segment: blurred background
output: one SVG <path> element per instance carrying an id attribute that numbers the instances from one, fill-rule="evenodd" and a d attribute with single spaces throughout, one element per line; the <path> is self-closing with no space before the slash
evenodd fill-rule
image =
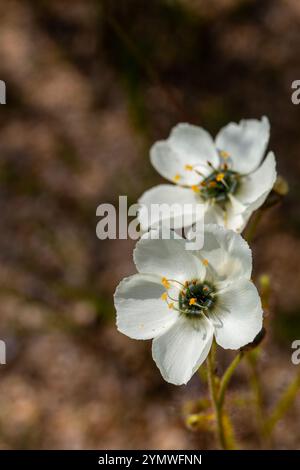
<path id="1" fill-rule="evenodd" d="M 132 341 L 116 331 L 112 294 L 121 278 L 134 272 L 131 253 L 135 242 L 130 240 L 101 241 L 96 238 L 96 207 L 103 202 L 118 204 L 118 195 L 127 195 L 130 203 L 134 203 L 144 190 L 163 181 L 149 164 L 149 149 L 154 141 L 166 137 L 176 123 L 185 121 L 205 127 L 214 135 L 227 122 L 267 115 L 271 122 L 271 147 L 277 157 L 279 171 L 289 182 L 290 192 L 281 205 L 270 209 L 264 216 L 252 245 L 254 252 L 255 281 L 261 274 L 270 273 L 272 292 L 264 350 L 258 365 L 262 379 L 263 400 L 268 411 L 300 368 L 291 364 L 291 341 L 300 338 L 300 280 L 299 129 L 300 107 L 291 103 L 291 82 L 300 78 L 300 2 L 296 0 L 85 0 L 13 0 L 0 3 L 0 78 L 7 84 L 7 104 L 0 107 L 0 337 L 7 343 L 7 365 L 0 365 L 0 449 L 160 448 L 164 449 L 215 448 L 216 444 L 212 433 L 187 429 L 185 419 L 186 404 L 206 395 L 206 384 L 195 376 L 187 386 L 175 387 L 164 382 L 151 358 L 151 342 Z M 230 389 L 227 405 L 241 448 L 260 448 L 256 423 L 251 408 L 254 400 L 248 385 L 249 372 L 245 364 L 241 364 Z M 300 401 L 299 396 L 284 419 L 277 425 L 272 444 L 273 448 L 300 448 Z M 221 351 L 219 359 L 220 373 L 233 355 Z"/>

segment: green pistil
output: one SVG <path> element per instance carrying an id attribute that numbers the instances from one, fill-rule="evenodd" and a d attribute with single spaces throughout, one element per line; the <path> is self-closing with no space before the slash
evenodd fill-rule
<path id="1" fill-rule="evenodd" d="M 206 282 L 202 283 L 198 283 L 197 281 L 193 281 L 188 283 L 184 289 L 180 292 L 179 297 L 179 308 L 181 312 L 190 317 L 195 317 L 203 315 L 208 309 L 212 308 L 215 303 L 216 299 L 214 295 L 215 291 L 212 285 Z"/>
<path id="2" fill-rule="evenodd" d="M 227 202 L 229 194 L 233 194 L 236 192 L 239 185 L 240 178 L 239 174 L 231 170 L 223 169 L 213 171 L 207 178 L 205 178 L 201 185 L 201 196 L 206 200 L 214 200 L 219 203 Z M 219 174 L 224 175 L 221 181 L 217 179 L 217 178 Z"/>

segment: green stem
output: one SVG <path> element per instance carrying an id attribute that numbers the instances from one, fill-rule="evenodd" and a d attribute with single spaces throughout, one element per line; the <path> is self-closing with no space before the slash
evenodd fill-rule
<path id="1" fill-rule="evenodd" d="M 226 390 L 230 380 L 236 368 L 240 362 L 243 356 L 243 352 L 240 352 L 233 360 L 226 370 L 222 378 L 220 386 L 219 397 L 218 402 L 219 400 L 219 406 L 222 412 L 223 404 L 224 406 L 225 394 Z"/>
<path id="2" fill-rule="evenodd" d="M 214 357 L 215 351 L 214 353 L 215 346 L 213 346 L 208 356 L 207 361 L 208 382 L 212 401 L 215 413 L 217 425 L 217 437 L 221 448 L 225 450 L 228 449 L 224 430 L 224 425 L 221 410 L 218 403 L 218 396 L 215 379 L 215 364 Z"/>
<path id="3" fill-rule="evenodd" d="M 288 409 L 294 401 L 299 391 L 300 385 L 300 373 L 298 373 L 295 378 L 283 394 L 281 398 L 280 398 L 265 425 L 265 433 L 267 436 L 271 434 L 274 428 L 277 423 L 284 415 Z"/>
<path id="4" fill-rule="evenodd" d="M 224 408 L 225 396 L 228 385 L 232 376 L 243 356 L 242 350 L 233 360 L 226 370 L 221 380 L 220 385 L 216 384 L 215 367 L 216 344 L 214 342 L 207 359 L 207 375 L 211 398 L 215 413 L 217 429 L 217 437 L 221 448 L 225 450 L 233 449 L 235 448 L 235 444 L 233 432 L 230 420 L 227 414 L 224 413 Z"/>
<path id="5" fill-rule="evenodd" d="M 264 405 L 262 385 L 259 376 L 257 369 L 257 364 L 256 351 L 249 351 L 246 356 L 246 357 L 250 372 L 250 382 L 253 392 L 255 400 L 255 405 L 257 418 L 257 422 L 262 435 L 264 434 L 263 430 L 264 426 Z"/>
<path id="6" fill-rule="evenodd" d="M 256 233 L 257 228 L 259 224 L 263 214 L 265 211 L 281 202 L 282 198 L 285 194 L 280 194 L 273 190 L 269 195 L 267 199 L 264 203 L 252 216 L 248 224 L 247 228 L 243 231 L 243 236 L 248 242 L 252 241 Z"/>
<path id="7" fill-rule="evenodd" d="M 243 237 L 248 243 L 252 241 L 256 233 L 256 231 L 260 221 L 263 214 L 263 213 L 262 209 L 258 209 L 253 215 L 250 221 L 248 226 L 244 232 L 243 235 Z"/>

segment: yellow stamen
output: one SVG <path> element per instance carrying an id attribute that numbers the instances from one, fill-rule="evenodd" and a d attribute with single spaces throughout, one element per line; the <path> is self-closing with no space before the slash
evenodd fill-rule
<path id="1" fill-rule="evenodd" d="M 188 164 L 186 164 L 184 168 L 186 169 L 184 170 L 191 171 L 193 170 L 193 166 Z"/>
<path id="2" fill-rule="evenodd" d="M 189 305 L 194 305 L 197 301 L 197 299 L 195 298 L 191 298 L 189 301 Z"/>
<path id="3" fill-rule="evenodd" d="M 165 301 L 167 301 L 168 296 L 166 292 L 165 292 L 161 295 L 161 299 Z"/>
<path id="4" fill-rule="evenodd" d="M 165 288 L 168 289 L 170 288 L 170 282 L 166 279 L 168 278 L 163 277 L 161 280 L 162 283 Z"/>
<path id="5" fill-rule="evenodd" d="M 196 185 L 192 185 L 191 188 L 193 191 L 197 193 L 200 192 L 200 188 Z"/>
<path id="6" fill-rule="evenodd" d="M 174 307 L 174 303 L 172 302 L 168 304 L 168 308 L 171 309 L 175 308 Z"/>
<path id="7" fill-rule="evenodd" d="M 212 188 L 216 186 L 218 184 L 214 181 L 210 181 L 212 182 L 209 182 L 209 187 L 213 187 Z"/>
<path id="8" fill-rule="evenodd" d="M 181 176 L 178 174 L 176 174 L 173 179 L 176 183 L 177 182 L 181 179 Z"/>
<path id="9" fill-rule="evenodd" d="M 209 263 L 207 259 L 203 259 L 202 262 L 204 266 L 208 266 Z"/>
<path id="10" fill-rule="evenodd" d="M 219 173 L 216 177 L 216 181 L 218 181 L 218 182 L 223 180 L 225 176 L 225 174 L 223 173 Z"/>

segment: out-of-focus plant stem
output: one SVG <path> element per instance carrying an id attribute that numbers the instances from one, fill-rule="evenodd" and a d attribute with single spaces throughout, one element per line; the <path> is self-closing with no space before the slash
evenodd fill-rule
<path id="1" fill-rule="evenodd" d="M 181 104 L 177 98 L 169 89 L 165 87 L 160 78 L 158 74 L 154 68 L 145 57 L 139 50 L 135 43 L 128 35 L 126 31 L 119 23 L 115 18 L 106 11 L 104 11 L 106 21 L 108 22 L 115 33 L 117 35 L 131 55 L 135 60 L 144 71 L 152 83 L 157 85 L 162 91 L 166 98 L 174 109 L 183 116 L 186 116 L 186 111 Z M 188 120 L 187 117 L 184 119 Z"/>
<path id="2" fill-rule="evenodd" d="M 216 419 L 217 431 L 217 435 L 220 446 L 224 450 L 228 449 L 224 429 L 224 425 L 221 411 L 218 402 L 218 395 L 215 378 L 215 363 L 214 359 L 215 353 L 214 354 L 215 346 L 213 342 L 212 347 L 207 359 L 207 365 L 208 381 L 212 403 L 213 403 Z"/>
<path id="3" fill-rule="evenodd" d="M 293 403 L 296 397 L 299 392 L 300 386 L 300 373 L 298 373 L 295 378 L 287 388 L 275 406 L 275 408 L 266 422 L 264 428 L 264 432 L 266 436 L 270 436 L 274 428 L 278 422 L 284 415 Z"/>
<path id="4" fill-rule="evenodd" d="M 218 401 L 219 399 L 219 405 L 222 410 L 223 406 L 225 398 L 225 394 L 230 380 L 236 368 L 240 362 L 243 356 L 243 352 L 239 352 L 235 357 L 231 363 L 226 370 L 221 380 L 220 387 L 219 396 Z"/>
<path id="5" fill-rule="evenodd" d="M 273 189 L 264 203 L 252 216 L 249 221 L 246 229 L 244 230 L 243 235 L 244 238 L 248 243 L 252 241 L 256 233 L 257 228 L 264 213 L 266 211 L 270 208 L 279 204 L 283 199 L 286 193 L 281 193 Z"/>
<path id="6" fill-rule="evenodd" d="M 258 350 L 250 350 L 246 355 L 246 360 L 249 368 L 250 384 L 254 396 L 257 421 L 257 423 L 262 439 L 265 439 L 264 424 L 264 417 L 263 390 L 260 378 L 258 372 L 257 368 L 257 364 Z M 264 212 L 264 208 L 260 208 L 260 209 L 256 211 L 250 220 L 249 224 L 247 228 L 243 234 L 243 236 L 248 243 L 252 241 L 255 236 L 257 228 L 260 222 Z M 268 289 L 264 289 L 261 293 L 263 309 L 268 308 L 269 302 L 270 287 L 268 284 Z"/>
<path id="7" fill-rule="evenodd" d="M 217 386 L 215 372 L 215 344 L 214 342 L 207 360 L 207 368 L 208 380 L 212 403 L 213 403 L 215 413 L 217 429 L 217 436 L 221 448 L 225 450 L 234 449 L 235 445 L 233 431 L 229 417 L 224 414 L 223 406 L 224 404 L 226 390 L 230 380 L 243 355 L 241 351 L 233 360 L 226 370 L 222 378 L 219 386 Z"/>
<path id="8" fill-rule="evenodd" d="M 244 238 L 248 243 L 252 241 L 256 233 L 257 228 L 262 217 L 264 211 L 262 209 L 258 209 L 251 218 L 248 226 L 244 232 L 243 235 Z"/>
<path id="9" fill-rule="evenodd" d="M 259 429 L 261 435 L 263 436 L 264 420 L 264 409 L 263 390 L 257 368 L 258 349 L 253 351 L 249 351 L 246 356 L 247 363 L 249 367 L 250 379 L 250 384 L 253 392 L 256 412 L 257 422 Z"/>

